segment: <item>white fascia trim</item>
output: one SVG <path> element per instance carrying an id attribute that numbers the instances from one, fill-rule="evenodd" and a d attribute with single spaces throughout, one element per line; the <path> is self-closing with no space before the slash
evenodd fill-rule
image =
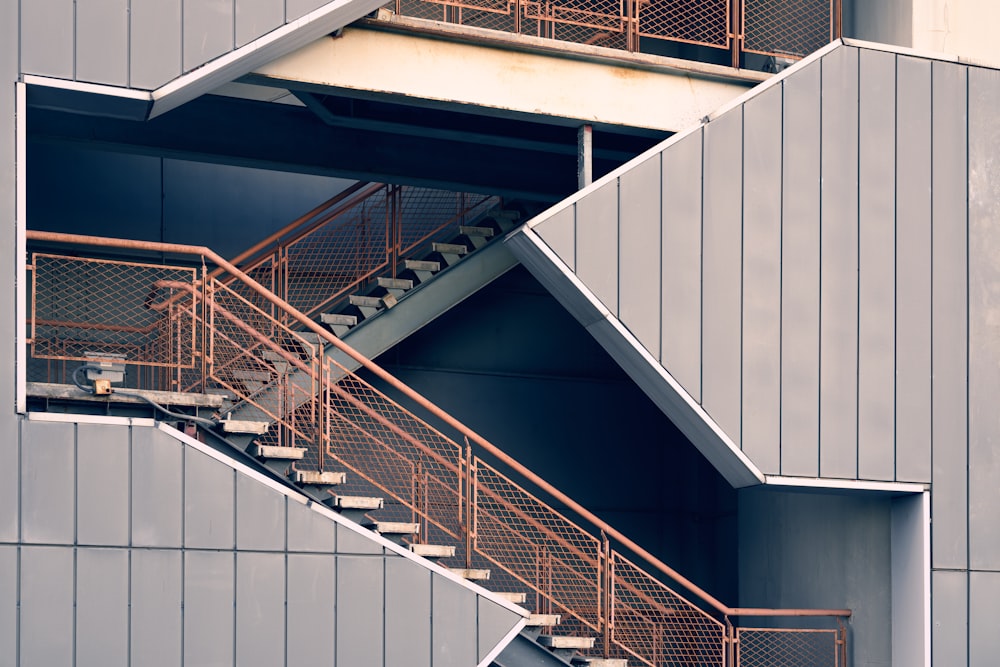
<path id="1" fill-rule="evenodd" d="M 765 476 L 704 409 L 683 387 L 650 353 L 607 307 L 580 280 L 577 276 L 534 231 L 525 225 L 510 234 L 521 234 L 534 245 L 539 252 L 573 285 L 619 334 L 687 405 L 704 424 L 708 426 L 713 434 L 729 451 L 761 484 L 765 483 Z"/>
<path id="2" fill-rule="evenodd" d="M 138 418 L 61 413 L 28 412 L 25 417 L 31 421 L 67 423 L 101 424 L 105 425 L 128 426 L 155 427 L 159 423 L 153 418 Z"/>
<path id="3" fill-rule="evenodd" d="M 923 611 L 924 617 L 923 621 L 924 629 L 923 637 L 924 667 L 931 667 L 932 661 L 931 592 L 931 500 L 929 491 L 925 491 L 922 495 L 922 514 L 923 536 L 922 555 L 923 563 L 922 567 L 923 579 Z"/>
<path id="4" fill-rule="evenodd" d="M 928 485 L 919 483 L 891 482 L 883 482 L 860 480 L 850 480 L 827 478 L 805 478 L 770 475 L 766 475 L 764 483 L 769 486 L 783 486 L 788 487 L 845 490 L 873 491 L 911 494 L 928 492 Z"/>
<path id="5" fill-rule="evenodd" d="M 106 85 L 74 81 L 34 75 L 24 75 L 23 80 L 24 84 L 42 86 L 92 94 L 104 95 L 135 100 L 150 103 L 153 98 L 151 92 Z"/>
<path id="6" fill-rule="evenodd" d="M 15 332 L 15 411 L 22 415 L 27 411 L 26 392 L 26 381 L 28 359 L 26 342 L 27 336 L 27 284 L 28 272 L 26 268 L 27 256 L 26 230 L 27 226 L 26 167 L 27 148 L 26 87 L 24 83 L 19 82 L 15 84 L 16 123 L 15 134 L 15 262 L 15 316 L 14 320 Z"/>
<path id="7" fill-rule="evenodd" d="M 528 618 L 523 618 L 517 622 L 513 628 L 502 638 L 494 648 L 476 667 L 489 667 L 495 659 L 520 632 L 526 624 Z"/>

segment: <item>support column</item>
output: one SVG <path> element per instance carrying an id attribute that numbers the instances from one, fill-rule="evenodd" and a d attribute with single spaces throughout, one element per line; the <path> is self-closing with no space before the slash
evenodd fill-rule
<path id="1" fill-rule="evenodd" d="M 578 189 L 582 189 L 591 184 L 593 180 L 593 130 L 592 125 L 587 124 L 580 127 L 578 131 Z"/>

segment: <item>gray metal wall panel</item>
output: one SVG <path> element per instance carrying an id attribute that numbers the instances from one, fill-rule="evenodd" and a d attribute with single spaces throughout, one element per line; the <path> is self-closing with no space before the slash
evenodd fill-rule
<path id="1" fill-rule="evenodd" d="M 234 14 L 233 0 L 184 0 L 183 9 L 183 68 L 186 73 L 233 49 L 234 41 Z"/>
<path id="2" fill-rule="evenodd" d="M 385 632 L 386 638 L 385 665 L 405 665 L 415 667 L 431 667 L 431 586 L 432 572 L 406 559 L 398 558 L 385 560 Z"/>
<path id="3" fill-rule="evenodd" d="M 933 429 L 932 514 L 933 518 L 932 565 L 943 568 L 963 568 L 968 564 L 967 463 L 968 456 L 967 425 L 967 326 L 968 310 L 967 287 L 967 158 L 966 67 L 944 63 L 933 63 L 933 244 L 933 326 Z"/>
<path id="4" fill-rule="evenodd" d="M 20 648 L 20 667 L 45 667 L 73 664 L 74 610 L 74 551 L 72 547 L 23 547 L 21 551 L 19 650 Z"/>
<path id="5" fill-rule="evenodd" d="M 19 518 L 19 502 L 20 448 L 22 437 L 18 429 L 15 437 L 0 437 L 0 460 L 4 461 L 6 465 L 0 466 L 0 542 L 14 542 L 18 540 Z"/>
<path id="6" fill-rule="evenodd" d="M 741 440 L 741 361 L 742 193 L 742 149 L 743 115 L 741 106 L 709 123 L 704 130 L 703 249 L 702 292 L 702 406 L 738 446 Z"/>
<path id="7" fill-rule="evenodd" d="M 263 484 L 245 475 L 236 473 L 236 549 L 255 550 L 280 551 L 285 548 L 285 535 L 286 497 Z"/>
<path id="8" fill-rule="evenodd" d="M 130 22 L 131 26 L 130 51 L 130 83 L 132 87 L 149 90 L 161 86 L 179 76 L 182 69 L 181 0 L 130 0 Z"/>
<path id="9" fill-rule="evenodd" d="M 16 86 L 12 84 L 19 79 L 19 2 L 0 2 L 0 78 L 6 85 L 0 86 L 0 115 L 8 124 L 8 131 L 0 133 L 0 214 L 7 222 L 0 233 L 0 244 L 11 249 L 16 247 L 16 197 L 17 176 L 15 119 L 16 115 Z M 0 404 L 11 408 L 0 412 L 0 455 L 7 464 L 0 471 L 0 511 L 0 541 L 16 535 L 17 525 L 16 479 L 19 472 L 19 460 L 8 448 L 16 450 L 19 440 L 18 430 L 19 418 L 12 407 L 16 405 L 15 382 L 0 382 Z M 15 378 L 15 345 L 0 346 L 0 370 L 9 378 Z M 16 328 L 22 326 L 12 317 L 0 318 L 0 340 L 14 341 Z M 10 314 L 15 312 L 15 289 L 0 290 L 0 311 Z M 7 273 L 8 286 L 14 286 L 11 276 L 24 276 L 18 261 L 9 256 L 11 263 L 2 265 Z M 22 227 L 25 221 L 17 221 Z"/>
<path id="10" fill-rule="evenodd" d="M 1000 569 L 1000 503 L 996 501 L 1000 480 L 1000 458 L 996 454 L 996 443 L 1000 442 L 1000 422 L 996 417 L 996 399 L 1000 394 L 1000 340 L 996 325 L 1000 318 L 1000 236 L 997 232 L 998 206 L 1000 199 L 1000 162 L 995 158 L 1000 152 L 1000 119 L 995 112 L 1000 106 L 1000 71 L 969 67 L 969 240 L 969 450 L 969 536 L 971 569 Z"/>
<path id="11" fill-rule="evenodd" d="M 183 450 L 179 442 L 156 430 L 150 429 L 133 429 L 132 440 L 132 472 L 131 499 L 132 543 L 136 546 L 170 547 L 179 548 L 182 543 L 182 513 L 183 503 L 182 492 Z"/>
<path id="12" fill-rule="evenodd" d="M 289 554 L 287 560 L 287 657 L 286 664 L 290 667 L 297 665 L 333 665 L 335 656 L 335 631 L 337 619 L 334 603 L 336 599 L 336 559 L 333 555 L 310 554 Z M 319 633 L 316 628 L 324 628 Z"/>
<path id="13" fill-rule="evenodd" d="M 896 55 L 885 52 L 864 50 L 860 52 L 859 129 L 859 259 L 858 352 L 858 476 L 862 479 L 891 480 L 895 478 L 894 438 L 895 352 L 895 221 Z"/>
<path id="14" fill-rule="evenodd" d="M 930 482 L 931 476 L 931 161 L 931 61 L 900 56 L 897 60 L 898 91 L 897 126 L 896 341 L 896 480 L 910 482 Z"/>
<path id="15" fill-rule="evenodd" d="M 77 555 L 76 589 L 76 664 L 81 667 L 109 667 L 129 665 L 128 647 L 129 633 L 129 552 L 122 549 L 99 549 L 79 548 Z"/>
<path id="16" fill-rule="evenodd" d="M 75 456 L 75 436 L 74 425 L 65 423 L 39 422 L 29 420 L 24 422 L 22 429 L 21 490 L 22 540 L 26 543 L 44 543 L 73 544 L 75 536 Z"/>
<path id="17" fill-rule="evenodd" d="M 432 594 L 432 608 L 433 620 L 432 639 L 433 663 L 434 667 L 463 667 L 477 664 L 478 651 L 477 642 L 477 597 L 450 580 L 439 576 L 434 578 Z"/>
<path id="18" fill-rule="evenodd" d="M 236 553 L 236 664 L 242 667 L 270 667 L 283 664 L 285 659 L 285 578 L 286 572 L 285 555 L 278 553 Z"/>
<path id="19" fill-rule="evenodd" d="M 575 206 L 568 206 L 534 228 L 534 230 L 539 236 L 560 258 L 571 270 L 576 271 L 576 245 Z"/>
<path id="20" fill-rule="evenodd" d="M 76 3 L 76 80 L 118 86 L 126 86 L 128 82 L 129 43 L 128 38 L 128 0 L 91 0 Z"/>
<path id="21" fill-rule="evenodd" d="M 1000 635 L 997 631 L 997 618 L 1000 618 L 1000 572 L 969 572 L 969 665 L 975 667 L 995 665 L 1000 654 Z"/>
<path id="22" fill-rule="evenodd" d="M 592 192 L 576 204 L 576 273 L 602 303 L 614 314 L 618 314 L 619 231 L 618 226 L 619 207 L 618 184 L 615 180 Z"/>
<path id="23" fill-rule="evenodd" d="M 17 667 L 17 627 L 18 581 L 19 577 L 18 560 L 18 548 L 14 546 L 0 546 L 0 667 Z"/>
<path id="24" fill-rule="evenodd" d="M 820 335 L 820 476 L 836 478 L 855 478 L 857 474 L 857 426 L 858 226 L 858 50 L 853 48 L 840 48 L 822 59 L 822 157 Z"/>
<path id="25" fill-rule="evenodd" d="M 97 424 L 78 424 L 77 429 L 77 543 L 85 545 L 127 545 L 129 537 L 129 429 L 120 426 Z"/>
<path id="26" fill-rule="evenodd" d="M 497 646 L 521 618 L 515 613 L 481 596 L 477 596 L 477 613 L 478 642 L 479 646 L 478 660 L 482 661 L 491 650 Z"/>
<path id="27" fill-rule="evenodd" d="M 299 18 L 305 14 L 314 10 L 326 3 L 329 0 L 286 0 L 286 21 L 290 22 Z"/>
<path id="28" fill-rule="evenodd" d="M 782 170 L 783 218 L 791 222 L 782 226 L 782 412 L 781 416 L 782 475 L 814 476 L 818 474 L 819 384 L 818 344 L 819 340 L 820 165 L 821 63 L 817 61 L 784 82 L 784 136 Z"/>
<path id="29" fill-rule="evenodd" d="M 384 634 L 383 629 L 384 579 L 384 558 L 375 557 L 338 556 L 337 561 L 337 573 L 336 598 L 337 602 L 336 645 L 337 664 L 364 667 L 381 667 L 383 663 Z"/>
<path id="30" fill-rule="evenodd" d="M 188 446 L 184 454 L 185 464 L 184 492 L 185 496 L 184 543 L 187 548 L 210 548 L 233 549 L 235 542 L 234 502 L 235 498 L 235 473 L 232 468 Z"/>
<path id="31" fill-rule="evenodd" d="M 75 70 L 74 53 L 74 20 L 75 2 L 71 0 L 22 0 L 20 4 L 21 10 L 20 18 L 21 34 L 27 37 L 21 41 L 21 73 L 40 75 L 64 79 L 73 79 Z"/>
<path id="32" fill-rule="evenodd" d="M 620 299 L 619 318 L 654 358 L 660 358 L 661 288 L 660 248 L 661 244 L 661 199 L 660 190 L 662 179 L 660 164 L 660 155 L 656 155 L 631 169 L 620 178 L 619 190 L 620 196 L 619 255 L 627 260 L 619 263 L 619 281 Z"/>
<path id="33" fill-rule="evenodd" d="M 966 665 L 968 656 L 968 573 L 951 571 L 933 571 L 931 576 L 932 596 L 932 665 Z"/>
<path id="34" fill-rule="evenodd" d="M 280 0 L 236 0 L 235 5 L 236 39 L 236 48 L 240 47 L 280 26 L 284 19 L 284 2 Z"/>
<path id="35" fill-rule="evenodd" d="M 742 426 L 741 443 L 743 450 L 763 473 L 780 474 L 781 326 L 781 229 L 783 224 L 781 211 L 782 91 L 780 86 L 775 86 L 744 104 L 743 169 L 743 219 Z"/>
<path id="36" fill-rule="evenodd" d="M 130 592 L 130 648 L 132 664 L 153 667 L 175 667 L 181 664 L 182 648 L 182 564 L 180 551 L 134 549 L 131 555 Z"/>
<path id="37" fill-rule="evenodd" d="M 365 535 L 344 526 L 337 525 L 337 553 L 344 554 L 361 554 L 378 555 L 383 553 L 384 549 L 379 543 Z"/>
<path id="38" fill-rule="evenodd" d="M 662 286 L 661 363 L 697 402 L 701 400 L 701 269 L 702 247 L 702 187 L 703 129 L 699 130 L 671 146 L 662 153 Z"/>
<path id="39" fill-rule="evenodd" d="M 235 629 L 234 608 L 234 556 L 233 552 L 185 551 L 184 559 L 184 665 L 234 665 L 234 633 Z"/>
<path id="40" fill-rule="evenodd" d="M 336 550 L 336 524 L 295 500 L 289 499 L 287 503 L 287 539 L 289 551 L 310 551 L 332 553 Z"/>

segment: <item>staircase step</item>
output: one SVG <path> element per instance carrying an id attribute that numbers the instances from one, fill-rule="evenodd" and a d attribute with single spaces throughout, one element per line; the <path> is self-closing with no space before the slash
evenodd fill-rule
<path id="1" fill-rule="evenodd" d="M 378 297 L 355 295 L 349 295 L 349 303 L 355 306 L 365 308 L 373 308 L 377 309 L 382 307 L 382 299 Z"/>
<path id="2" fill-rule="evenodd" d="M 409 290 L 413 288 L 413 281 L 408 279 L 385 277 L 378 277 L 377 280 L 378 286 L 386 289 L 405 290 Z"/>
<path id="3" fill-rule="evenodd" d="M 494 236 L 494 231 L 488 227 L 466 226 L 459 226 L 459 234 L 470 237 L 476 236 L 489 238 Z"/>
<path id="4" fill-rule="evenodd" d="M 273 375 L 268 371 L 240 370 L 238 369 L 231 372 L 233 378 L 243 381 L 266 382 L 270 381 Z"/>
<path id="5" fill-rule="evenodd" d="M 291 447 L 267 445 L 261 445 L 255 442 L 251 447 L 248 453 L 257 458 L 266 459 L 291 460 L 299 460 L 303 459 L 306 452 L 306 448 L 298 447 Z"/>
<path id="6" fill-rule="evenodd" d="M 371 521 L 363 524 L 368 528 L 383 535 L 415 535 L 419 533 L 420 523 L 381 521 Z"/>
<path id="7" fill-rule="evenodd" d="M 286 374 L 289 370 L 291 366 L 290 362 L 281 354 L 273 350 L 263 350 L 260 357 L 269 362 L 277 373 L 282 374 Z"/>
<path id="8" fill-rule="evenodd" d="M 467 246 L 459 244 L 443 243 L 432 243 L 432 251 L 443 254 L 462 255 L 468 254 L 468 250 Z"/>
<path id="9" fill-rule="evenodd" d="M 378 497 L 348 496 L 334 496 L 332 506 L 337 509 L 352 510 L 363 510 L 370 511 L 382 509 L 384 505 L 383 499 Z"/>
<path id="10" fill-rule="evenodd" d="M 496 595 L 518 605 L 522 605 L 526 604 L 527 598 L 527 594 L 524 592 L 495 592 Z"/>
<path id="11" fill-rule="evenodd" d="M 304 486 L 327 487 L 336 486 L 342 484 L 346 481 L 346 473 L 342 472 L 327 472 L 294 470 L 291 478 L 294 483 Z"/>
<path id="12" fill-rule="evenodd" d="M 323 313 L 320 317 L 322 323 L 329 326 L 332 325 L 339 325 L 352 327 L 357 325 L 358 321 L 357 316 L 337 313 Z"/>
<path id="13" fill-rule="evenodd" d="M 551 649 L 568 650 L 587 650 L 593 648 L 597 638 L 591 637 L 557 636 L 548 635 L 540 635 L 537 640 L 539 644 Z"/>
<path id="14" fill-rule="evenodd" d="M 261 435 L 267 433 L 269 426 L 269 422 L 257 421 L 235 420 L 228 419 L 218 422 L 224 433 Z"/>
<path id="15" fill-rule="evenodd" d="M 465 579 L 472 581 L 485 581 L 490 579 L 490 569 L 471 569 L 449 568 L 451 572 Z"/>
<path id="16" fill-rule="evenodd" d="M 573 659 L 572 664 L 582 667 L 628 667 L 628 659 L 622 659 L 596 658 L 580 657 Z"/>
<path id="17" fill-rule="evenodd" d="M 456 550 L 455 546 L 451 545 L 410 544 L 409 547 L 411 552 L 422 557 L 434 559 L 441 558 L 449 558 L 454 557 Z"/>
<path id="18" fill-rule="evenodd" d="M 558 625 L 561 619 L 560 614 L 531 614 L 527 620 L 526 625 L 534 627 L 550 627 Z"/>
<path id="19" fill-rule="evenodd" d="M 406 259 L 404 263 L 406 269 L 416 271 L 439 272 L 441 269 L 441 263 L 436 261 Z"/>

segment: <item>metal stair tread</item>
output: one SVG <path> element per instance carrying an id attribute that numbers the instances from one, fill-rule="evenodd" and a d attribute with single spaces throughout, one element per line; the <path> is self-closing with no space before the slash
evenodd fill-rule
<path id="1" fill-rule="evenodd" d="M 249 381 L 266 382 L 272 379 L 272 374 L 268 371 L 238 369 L 231 371 L 233 378 L 244 381 L 249 380 Z"/>
<path id="2" fill-rule="evenodd" d="M 320 486 L 336 486 L 344 483 L 346 479 L 346 473 L 342 472 L 315 471 L 309 470 L 294 470 L 292 476 L 292 481 L 299 485 Z"/>
<path id="3" fill-rule="evenodd" d="M 307 449 L 302 447 L 292 447 L 269 445 L 262 445 L 254 442 L 251 446 L 250 454 L 255 457 L 260 458 L 290 460 L 299 460 L 303 459 Z"/>
<path id="4" fill-rule="evenodd" d="M 344 496 L 334 495 L 331 503 L 334 508 L 343 509 L 374 510 L 380 509 L 384 506 L 384 502 L 383 498 L 377 497 L 355 496 Z"/>
<path id="5" fill-rule="evenodd" d="M 484 581 L 490 579 L 490 569 L 460 568 L 449 568 L 449 571 L 467 580 L 474 581 Z"/>
<path id="6" fill-rule="evenodd" d="M 328 325 L 356 326 L 358 321 L 357 316 L 338 313 L 324 313 L 320 315 L 321 323 Z"/>
<path id="7" fill-rule="evenodd" d="M 365 521 L 364 526 L 373 530 L 383 535 L 389 534 L 398 535 L 415 535 L 419 533 L 420 523 L 388 521 L 376 521 Z"/>
<path id="8" fill-rule="evenodd" d="M 440 243 L 436 242 L 432 244 L 432 251 L 446 254 L 454 254 L 463 255 L 468 253 L 468 249 L 466 245 L 447 243 Z"/>
<path id="9" fill-rule="evenodd" d="M 536 627 L 551 627 L 559 624 L 562 615 L 556 614 L 537 614 L 533 613 L 528 618 L 526 624 L 527 626 Z"/>
<path id="10" fill-rule="evenodd" d="M 515 604 L 524 605 L 527 600 L 527 593 L 523 592 L 494 592 L 494 594 Z"/>
<path id="11" fill-rule="evenodd" d="M 450 558 L 454 556 L 456 551 L 456 547 L 452 545 L 418 544 L 410 544 L 409 547 L 411 552 L 417 555 L 427 558 Z"/>
<path id="12" fill-rule="evenodd" d="M 459 235 L 470 236 L 490 237 L 494 236 L 493 230 L 487 227 L 467 226 L 459 226 Z"/>
<path id="13" fill-rule="evenodd" d="M 574 664 L 578 664 L 582 666 L 586 665 L 586 667 L 628 667 L 628 660 L 620 658 L 595 658 L 583 657 L 577 660 L 574 660 Z"/>
<path id="14" fill-rule="evenodd" d="M 385 277 L 377 277 L 377 283 L 380 287 L 388 289 L 393 289 L 408 290 L 413 288 L 413 281 L 408 279 Z"/>
<path id="15" fill-rule="evenodd" d="M 597 638 L 591 637 L 563 636 L 558 635 L 540 635 L 537 639 L 538 643 L 550 649 L 569 649 L 584 650 L 593 648 Z"/>
<path id="16" fill-rule="evenodd" d="M 440 262 L 427 260 L 419 260 L 405 259 L 404 264 L 406 269 L 414 271 L 422 271 L 437 272 L 441 270 Z"/>
<path id="17" fill-rule="evenodd" d="M 228 419 L 218 422 L 224 433 L 247 434 L 262 435 L 268 431 L 270 423 L 261 421 L 237 420 Z"/>
<path id="18" fill-rule="evenodd" d="M 381 308 L 383 304 L 381 298 L 377 297 L 358 295 L 349 295 L 349 303 L 354 306 L 372 308 Z"/>

